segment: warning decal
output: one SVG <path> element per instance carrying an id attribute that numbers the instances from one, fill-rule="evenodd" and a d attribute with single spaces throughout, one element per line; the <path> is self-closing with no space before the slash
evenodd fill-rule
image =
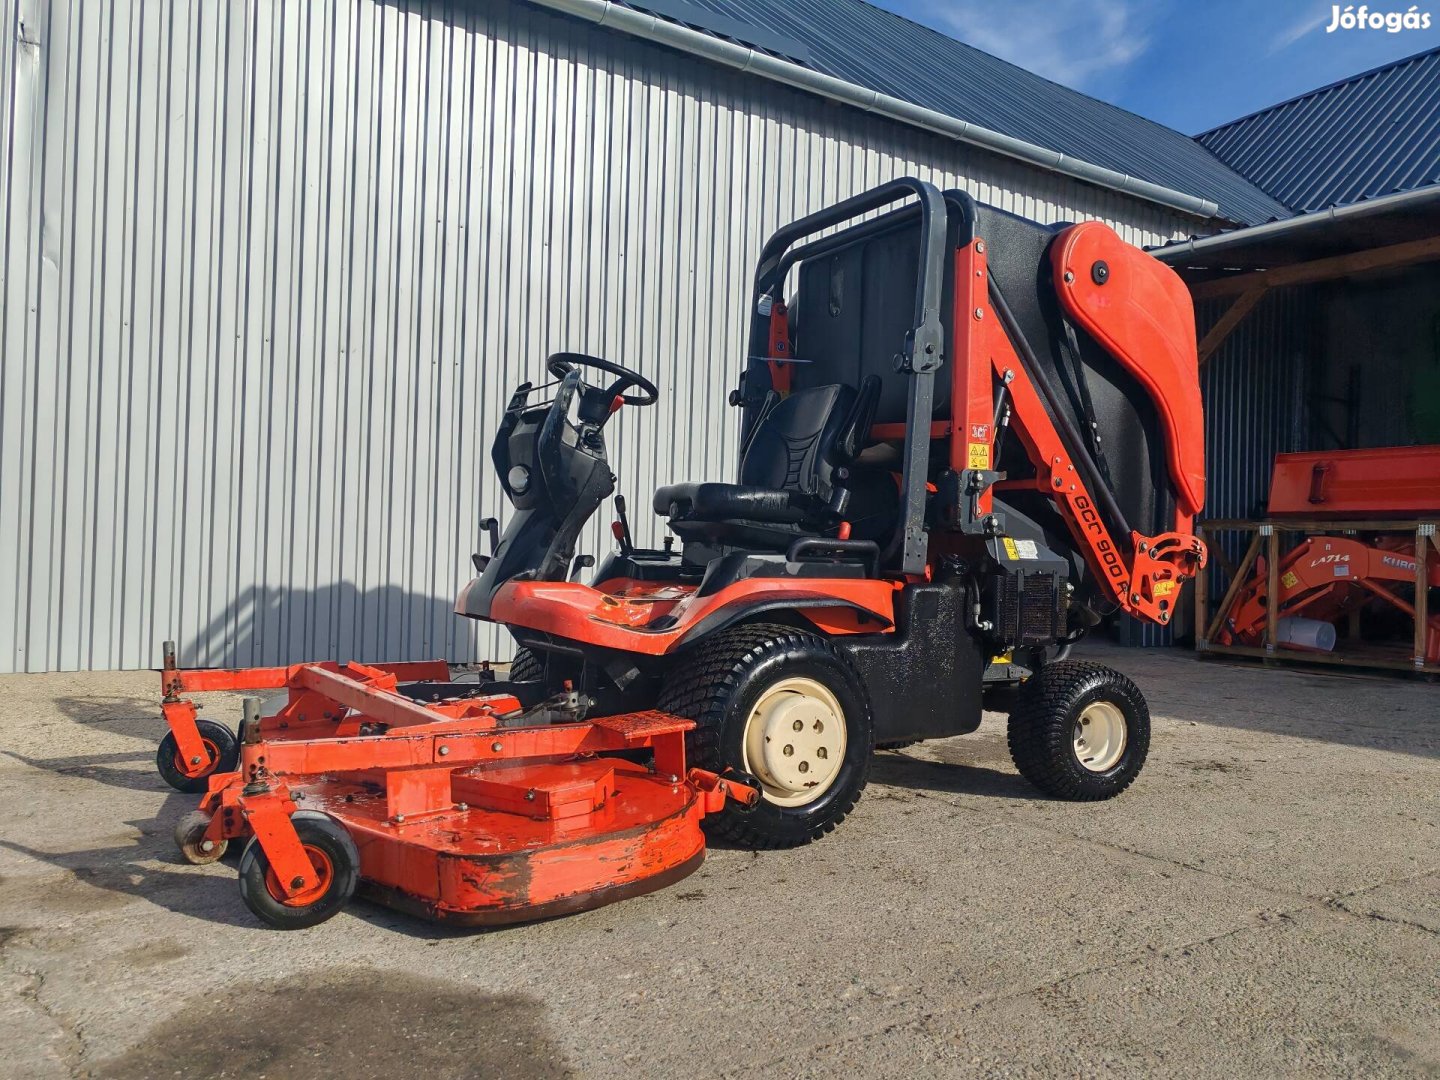
<path id="1" fill-rule="evenodd" d="M 1299 580 L 1297 576 L 1294 572 L 1286 572 L 1281 579 L 1282 585 L 1287 588 L 1292 588 L 1296 586 Z"/>
<path id="2" fill-rule="evenodd" d="M 968 447 L 968 468 L 975 470 L 990 470 L 991 448 L 989 442 L 969 442 Z"/>

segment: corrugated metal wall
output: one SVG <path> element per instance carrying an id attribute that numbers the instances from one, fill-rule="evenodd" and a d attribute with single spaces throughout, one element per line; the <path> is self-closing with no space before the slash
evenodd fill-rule
<path id="1" fill-rule="evenodd" d="M 0 54 L 4 271 L 0 454 L 0 671 L 153 666 L 161 639 L 176 637 L 189 664 L 268 663 L 304 659 L 507 656 L 506 635 L 449 614 L 483 515 L 506 511 L 485 456 L 507 390 L 561 347 L 600 353 L 655 375 L 665 393 L 659 407 L 622 416 L 611 445 L 624 492 L 643 510 L 657 482 L 731 474 L 735 455 L 724 394 L 740 364 L 747 281 L 764 233 L 794 217 L 895 175 L 914 173 L 1039 219 L 1102 217 L 1139 244 L 1186 232 L 1176 215 L 509 2 L 414 7 L 372 2 L 15 1 Z M 657 534 L 645 513 L 637 515 L 642 540 Z"/>
<path id="2" fill-rule="evenodd" d="M 1273 290 L 1247 316 L 1202 369 L 1202 398 L 1206 409 L 1207 453 L 1207 494 L 1205 518 L 1247 518 L 1264 515 L 1275 454 L 1305 448 L 1308 434 L 1307 386 L 1320 344 L 1313 289 L 1299 287 Z M 1231 300 L 1206 301 L 1196 309 L 1200 336 L 1220 317 Z"/>
<path id="3" fill-rule="evenodd" d="M 1425 444 L 1440 441 L 1440 265 L 1420 265 L 1367 280 L 1362 278 L 1315 287 L 1323 304 L 1322 329 L 1326 352 L 1316 374 L 1314 390 L 1320 399 L 1312 411 L 1311 449 L 1327 449 L 1339 446 L 1372 447 Z"/>
<path id="4" fill-rule="evenodd" d="M 1203 516 L 1214 520 L 1264 517 L 1275 454 L 1309 448 L 1310 440 L 1309 396 L 1313 371 L 1322 345 L 1314 288 L 1300 287 L 1272 290 L 1231 334 L 1202 370 L 1202 398 L 1206 409 L 1207 453 L 1207 498 Z M 1210 536 L 1211 543 L 1222 547 L 1233 565 L 1238 563 L 1253 536 L 1229 532 Z M 1230 300 L 1201 303 L 1197 309 L 1197 322 L 1201 336 L 1220 317 Z M 1222 560 L 1212 551 L 1210 592 L 1217 603 L 1230 578 L 1222 572 Z"/>

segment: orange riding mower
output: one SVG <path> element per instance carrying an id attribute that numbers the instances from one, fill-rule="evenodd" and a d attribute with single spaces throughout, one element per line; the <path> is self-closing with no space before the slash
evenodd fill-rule
<path id="1" fill-rule="evenodd" d="M 308 926 L 334 914 L 356 891 L 431 918 L 492 925 L 588 908 L 675 882 L 701 863 L 708 833 L 751 848 L 791 847 L 824 837 L 857 806 L 875 750 L 971 732 L 980 725 L 986 665 L 1010 655 L 1035 673 L 1015 692 L 1008 741 L 1018 770 L 1048 795 L 1077 801 L 1112 798 L 1136 779 L 1149 749 L 1145 698 L 1117 671 L 1066 657 L 1070 645 L 1111 611 L 1168 623 L 1183 585 L 1205 562 L 1190 525 L 1204 495 L 1203 445 L 1191 299 L 1176 275 L 1099 224 L 1045 227 L 903 178 L 782 228 L 764 247 L 753 286 L 748 356 L 730 403 L 739 409 L 740 470 L 733 482 L 670 483 L 653 494 L 670 534 L 658 550 L 636 546 L 623 500 L 616 497 L 615 549 L 599 563 L 575 550 L 582 529 L 616 488 L 604 436 L 624 407 L 654 407 L 659 391 L 639 372 L 574 352 L 549 357 L 550 384 L 518 386 L 500 422 L 491 458 L 511 508 L 460 592 L 456 614 L 505 625 L 519 648 L 505 676 L 487 668 L 452 681 L 446 664 L 316 664 L 226 672 L 182 671 L 168 647 L 163 682 L 168 735 L 158 765 L 174 786 L 205 793 L 176 836 L 187 859 L 207 863 L 241 840 L 240 893 L 255 914 L 274 927 Z M 239 734 L 196 717 L 191 692 L 283 689 L 274 708 L 248 698 Z"/>

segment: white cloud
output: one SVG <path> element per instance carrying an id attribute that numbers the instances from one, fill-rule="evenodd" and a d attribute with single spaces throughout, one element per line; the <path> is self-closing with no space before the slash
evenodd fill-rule
<path id="1" fill-rule="evenodd" d="M 1329 7 L 1322 7 L 1292 24 L 1273 37 L 1267 49 L 1267 55 L 1272 55 L 1294 44 L 1301 38 L 1327 24 L 1330 14 Z"/>
<path id="2" fill-rule="evenodd" d="M 1138 16 L 1138 7 L 1127 0 L 925 0 L 921 8 L 930 24 L 964 42 L 1062 84 L 1083 90 L 1098 76 L 1124 68 L 1144 53 L 1150 42 Z"/>

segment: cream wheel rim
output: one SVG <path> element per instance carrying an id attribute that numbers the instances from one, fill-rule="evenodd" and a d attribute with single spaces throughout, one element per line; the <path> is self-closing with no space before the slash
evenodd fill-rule
<path id="1" fill-rule="evenodd" d="M 765 690 L 748 715 L 742 740 L 743 768 L 760 779 L 763 797 L 772 804 L 790 807 L 811 804 L 832 787 L 844 760 L 848 740 L 844 712 L 834 694 L 817 680 L 797 677 L 780 680 Z"/>
<path id="2" fill-rule="evenodd" d="M 1073 730 L 1073 743 L 1075 755 L 1082 766 L 1092 772 L 1104 772 L 1114 768 L 1124 752 L 1127 744 L 1128 728 L 1123 712 L 1111 702 L 1097 701 L 1088 705 L 1081 711 Z"/>

